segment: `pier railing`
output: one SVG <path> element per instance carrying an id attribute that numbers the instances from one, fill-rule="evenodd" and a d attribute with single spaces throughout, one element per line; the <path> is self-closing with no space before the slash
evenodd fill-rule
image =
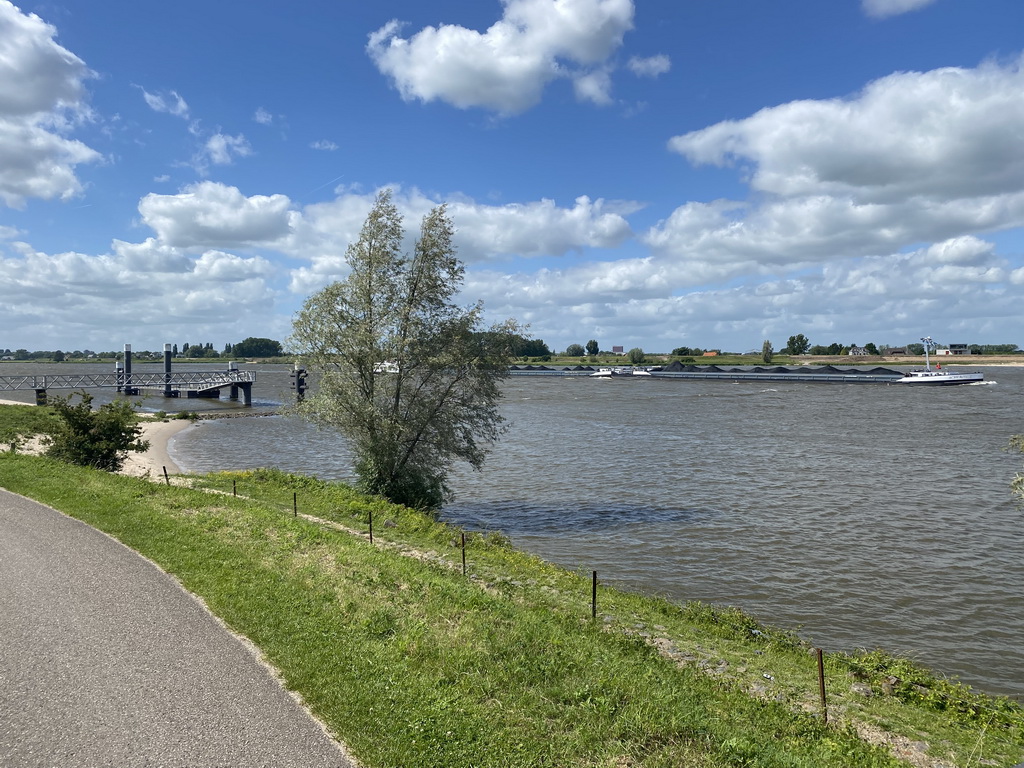
<path id="1" fill-rule="evenodd" d="M 0 391 L 105 388 L 163 388 L 168 385 L 176 389 L 187 389 L 202 391 L 255 382 L 256 372 L 232 370 L 215 372 L 147 372 L 131 373 L 119 372 L 103 374 L 63 374 L 0 376 Z"/>

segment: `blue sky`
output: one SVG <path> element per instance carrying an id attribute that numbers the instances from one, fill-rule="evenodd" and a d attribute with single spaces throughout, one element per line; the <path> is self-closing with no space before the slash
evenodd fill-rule
<path id="1" fill-rule="evenodd" d="M 344 255 L 378 189 L 391 187 L 412 238 L 429 208 L 447 202 L 467 271 L 462 300 L 483 300 L 490 320 L 515 317 L 556 351 L 587 340 L 656 352 L 688 345 L 745 352 L 802 332 L 814 343 L 904 344 L 929 334 L 941 343 L 1024 343 L 1020 301 L 1024 282 L 1024 8 L 1020 0 L 649 0 L 505 0 L 355 3 L 252 0 L 161 3 L 0 0 L 0 349 L 159 349 L 164 342 L 223 345 L 252 335 L 284 340 L 305 297 L 346 273 Z"/>

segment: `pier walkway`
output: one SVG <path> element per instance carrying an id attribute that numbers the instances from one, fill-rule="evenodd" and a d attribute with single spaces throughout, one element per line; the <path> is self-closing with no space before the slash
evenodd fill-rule
<path id="1" fill-rule="evenodd" d="M 218 397 L 221 389 L 229 388 L 231 399 L 237 399 L 241 389 L 244 405 L 251 405 L 251 388 L 256 379 L 256 372 L 231 369 L 226 371 L 203 371 L 134 373 L 121 371 L 103 374 L 59 374 L 0 376 L 0 391 L 35 390 L 38 404 L 45 404 L 47 389 L 62 389 L 114 388 L 127 394 L 139 394 L 145 390 L 168 397 Z"/>

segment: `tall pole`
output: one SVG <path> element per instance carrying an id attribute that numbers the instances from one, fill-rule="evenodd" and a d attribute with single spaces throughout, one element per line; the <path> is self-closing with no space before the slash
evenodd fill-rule
<path id="1" fill-rule="evenodd" d="M 124 392 L 126 395 L 130 395 L 134 394 L 132 385 L 131 368 L 131 344 L 124 344 Z"/>
<path id="2" fill-rule="evenodd" d="M 171 354 L 172 345 L 169 343 L 165 343 L 163 352 L 164 362 L 164 397 L 168 398 L 172 397 L 171 380 L 172 376 L 171 371 Z"/>

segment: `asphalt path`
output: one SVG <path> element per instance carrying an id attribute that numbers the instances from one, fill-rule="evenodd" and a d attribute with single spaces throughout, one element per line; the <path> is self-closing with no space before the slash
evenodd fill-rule
<path id="1" fill-rule="evenodd" d="M 247 647 L 211 616 L 202 604 L 152 563 L 97 530 L 31 500 L 0 490 L 0 764 L 6 768 L 95 768 L 99 766 L 181 768 L 351 768 L 355 765 Z"/>

